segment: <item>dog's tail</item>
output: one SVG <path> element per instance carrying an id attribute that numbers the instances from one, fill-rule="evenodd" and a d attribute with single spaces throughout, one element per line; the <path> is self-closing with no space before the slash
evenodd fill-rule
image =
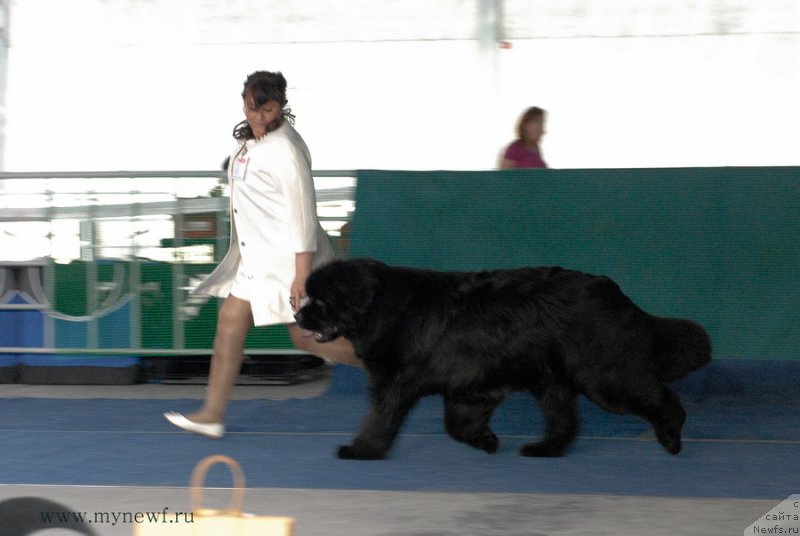
<path id="1" fill-rule="evenodd" d="M 665 382 L 671 382 L 683 378 L 693 371 L 700 369 L 711 361 L 711 352 L 712 348 L 710 337 L 703 327 L 692 321 L 682 319 L 666 318 L 655 318 L 654 327 L 654 352 L 656 361 L 659 365 L 659 378 Z"/>

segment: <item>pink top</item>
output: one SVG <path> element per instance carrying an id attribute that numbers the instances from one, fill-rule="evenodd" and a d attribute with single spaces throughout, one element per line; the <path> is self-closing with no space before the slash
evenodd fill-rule
<path id="1" fill-rule="evenodd" d="M 547 164 L 543 160 L 539 151 L 531 150 L 524 147 L 521 140 L 517 140 L 509 145 L 504 155 L 505 159 L 515 162 L 517 168 L 546 168 Z"/>

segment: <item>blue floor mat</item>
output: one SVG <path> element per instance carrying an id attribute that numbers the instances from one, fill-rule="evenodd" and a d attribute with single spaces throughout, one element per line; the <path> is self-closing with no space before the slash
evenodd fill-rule
<path id="1" fill-rule="evenodd" d="M 232 401 L 228 437 L 218 442 L 178 431 L 160 417 L 164 410 L 188 411 L 197 408 L 197 401 L 7 399 L 1 401 L 4 421 L 0 425 L 0 483 L 96 485 L 186 486 L 193 467 L 202 456 L 218 453 L 230 454 L 242 464 L 250 486 L 277 488 L 629 494 L 636 495 L 782 499 L 798 491 L 800 468 L 800 365 L 793 362 L 720 361 L 676 385 L 690 416 L 684 431 L 684 449 L 677 457 L 669 456 L 651 436 L 648 425 L 635 418 L 608 414 L 586 400 L 581 400 L 582 431 L 567 456 L 557 459 L 534 459 L 518 456 L 518 447 L 540 435 L 543 426 L 537 405 L 529 396 L 514 393 L 497 411 L 491 424 L 501 440 L 500 452 L 492 456 L 455 442 L 443 433 L 441 399 L 426 398 L 414 409 L 387 460 L 367 462 L 337 460 L 334 455 L 337 446 L 350 440 L 367 409 L 362 370 L 337 367 L 330 390 L 316 399 Z M 230 484 L 223 470 L 209 476 L 209 486 Z"/>

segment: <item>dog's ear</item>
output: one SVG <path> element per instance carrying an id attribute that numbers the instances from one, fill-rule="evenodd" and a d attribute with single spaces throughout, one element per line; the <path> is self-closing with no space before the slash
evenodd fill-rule
<path id="1" fill-rule="evenodd" d="M 319 268 L 312 273 L 306 284 L 306 289 L 310 296 L 316 299 L 320 299 L 333 308 L 348 316 L 357 316 L 365 313 L 371 305 L 374 297 L 377 282 L 370 264 L 356 260 L 337 260 Z"/>
<path id="2" fill-rule="evenodd" d="M 348 294 L 345 299 L 348 307 L 354 314 L 359 315 L 366 313 L 372 304 L 377 286 L 378 282 L 373 269 L 370 265 L 361 263 L 353 263 L 346 271 L 345 279 Z"/>

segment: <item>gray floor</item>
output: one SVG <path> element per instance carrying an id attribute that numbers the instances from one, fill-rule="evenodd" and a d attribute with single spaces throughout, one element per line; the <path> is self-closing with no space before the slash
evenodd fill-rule
<path id="1" fill-rule="evenodd" d="M 296 519 L 295 536 L 398 536 L 402 535 L 457 536 L 473 535 L 490 536 L 540 535 L 556 536 L 629 535 L 633 536 L 720 535 L 741 534 L 745 528 L 776 505 L 768 501 L 561 495 L 466 493 L 441 493 L 248 489 L 245 496 L 245 510 L 253 513 L 290 516 Z M 24 496 L 44 497 L 62 503 L 75 512 L 86 512 L 99 535 L 133 534 L 133 524 L 106 522 L 102 520 L 124 519 L 114 512 L 188 512 L 190 503 L 188 490 L 180 488 L 36 486 L 0 485 L 0 499 Z M 229 499 L 228 490 L 210 490 L 203 501 L 211 507 L 224 507 Z"/>
<path id="2" fill-rule="evenodd" d="M 23 397 L 63 399 L 92 399 L 99 398 L 122 399 L 192 399 L 203 400 L 206 386 L 193 384 L 156 384 L 144 383 L 136 385 L 108 386 L 98 385 L 75 386 L 69 385 L 44 385 L 0 384 L 0 398 L 19 398 Z M 233 400 L 252 400 L 257 399 L 280 400 L 292 398 L 310 398 L 322 395 L 326 390 L 330 381 L 328 375 L 319 379 L 295 385 L 237 385 L 232 394 Z"/>
<path id="3" fill-rule="evenodd" d="M 750 500 L 638 497 L 629 496 L 398 492 L 375 491 L 270 489 L 246 489 L 245 510 L 253 513 L 292 516 L 297 520 L 294 536 L 398 536 L 403 535 L 454 536 L 475 535 L 490 536 L 540 535 L 557 536 L 625 535 L 672 536 L 679 534 L 704 535 L 738 535 L 758 518 L 777 505 L 773 501 Z M 190 510 L 188 488 L 0 485 L 0 500 L 23 496 L 43 497 L 65 504 L 71 511 L 86 512 L 91 519 L 96 514 L 119 512 L 186 512 Z M 201 385 L 142 384 L 131 386 L 50 386 L 0 385 L 0 398 L 29 397 L 59 398 L 202 399 L 205 387 Z M 267 399 L 306 398 L 324 393 L 328 380 L 323 379 L 296 386 L 236 386 L 234 399 Z M 92 525 L 100 535 L 133 534 L 132 524 L 96 522 Z M 229 497 L 227 490 L 210 490 L 206 495 L 206 504 L 213 507 L 224 507 Z M 47 535 L 75 534 L 67 531 L 50 530 Z"/>

